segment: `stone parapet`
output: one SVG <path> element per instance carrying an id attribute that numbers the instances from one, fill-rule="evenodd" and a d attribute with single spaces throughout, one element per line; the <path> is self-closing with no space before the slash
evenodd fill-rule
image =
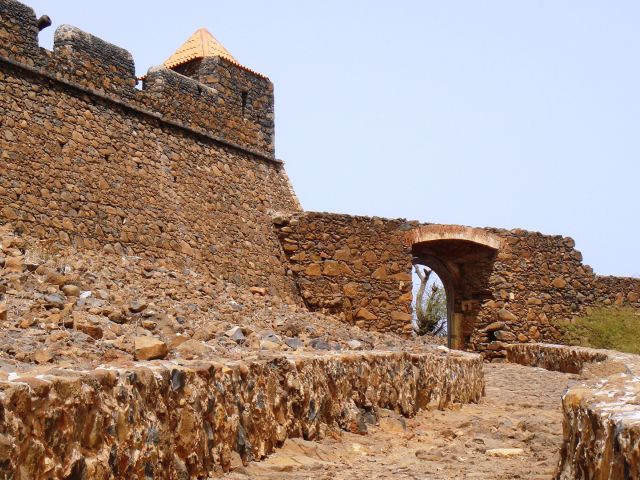
<path id="1" fill-rule="evenodd" d="M 444 408 L 452 404 L 478 401 L 485 391 L 480 357 L 470 354 L 436 349 L 424 353 L 371 351 L 363 353 L 258 357 L 240 362 L 218 361 L 184 362 L 152 361 L 100 368 L 89 372 L 77 372 L 56 368 L 48 372 L 12 374 L 0 382 L 0 477 L 21 479 L 107 478 L 201 478 L 217 471 L 228 470 L 233 460 L 246 462 L 263 458 L 289 437 L 322 438 L 328 429 L 341 428 L 365 434 L 367 422 L 375 421 L 377 408 L 393 409 L 408 417 L 425 408 Z"/>
<path id="2" fill-rule="evenodd" d="M 70 25 L 62 25 L 56 29 L 54 36 L 54 50 L 61 61 L 56 66 L 62 67 L 71 78 L 76 77 L 82 83 L 90 87 L 110 92 L 131 91 L 136 83 L 134 62 L 131 53 L 124 49 L 109 43 L 97 37 Z"/>
<path id="3" fill-rule="evenodd" d="M 573 373 L 581 372 L 594 379 L 572 387 L 562 397 L 563 420 L 563 443 L 556 475 L 556 480 L 583 479 L 603 480 L 616 479 L 640 479 L 640 356 L 611 351 L 541 344 L 511 345 L 507 350 L 507 360 L 517 363 Z"/>
<path id="4" fill-rule="evenodd" d="M 31 68 L 39 74 L 82 89 L 89 95 L 107 96 L 132 108 L 147 111 L 161 120 L 203 132 L 225 144 L 232 145 L 268 159 L 275 159 L 273 100 L 273 86 L 267 77 L 252 73 L 229 62 L 217 61 L 215 70 L 209 69 L 208 86 L 198 81 L 195 89 L 170 88 L 183 83 L 183 75 L 169 70 L 164 76 L 170 79 L 161 86 L 155 84 L 151 90 L 137 90 L 133 57 L 128 51 L 72 26 L 63 25 L 56 29 L 53 52 L 39 47 L 37 20 L 32 9 L 14 0 L 0 0 L 0 60 L 15 62 Z"/>
<path id="5" fill-rule="evenodd" d="M 547 370 L 564 372 L 565 373 L 580 373 L 586 364 L 594 362 L 602 362 L 608 359 L 608 355 L 601 350 L 579 347 L 571 347 L 563 345 L 558 345 L 533 343 L 534 344 L 516 344 L 507 346 L 507 361 L 527 366 L 543 368 Z"/>

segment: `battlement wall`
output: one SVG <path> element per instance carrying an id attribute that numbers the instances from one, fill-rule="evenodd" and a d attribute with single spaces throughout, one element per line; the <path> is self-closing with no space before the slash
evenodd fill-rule
<path id="1" fill-rule="evenodd" d="M 203 134 L 218 142 L 245 150 L 268 159 L 275 160 L 273 94 L 273 85 L 266 77 L 249 71 L 223 59 L 207 59 L 215 68 L 208 69 L 207 73 L 196 81 L 172 70 L 155 67 L 151 69 L 141 90 L 136 89 L 134 61 L 129 52 L 72 26 L 64 25 L 57 28 L 54 37 L 54 47 L 52 52 L 39 47 L 37 21 L 32 9 L 14 0 L 0 0 L 0 59 L 30 67 L 40 74 L 81 88 L 92 94 L 97 94 L 127 105 L 167 122 L 176 124 Z"/>
<path id="2" fill-rule="evenodd" d="M 271 222 L 274 212 L 296 212 L 300 209 L 281 162 L 274 160 L 272 144 L 257 140 L 258 130 L 233 124 L 220 100 L 225 93 L 164 68 L 151 70 L 144 91 L 135 90 L 134 65 L 129 53 L 72 27 L 61 26 L 56 33 L 56 46 L 53 52 L 38 48 L 36 20 L 32 9 L 12 0 L 0 0 L 0 217 L 0 223 L 10 222 L 19 231 L 85 248 L 161 258 L 243 286 L 262 286 L 283 297 L 298 302 L 295 286 L 286 273 L 284 256 Z"/>

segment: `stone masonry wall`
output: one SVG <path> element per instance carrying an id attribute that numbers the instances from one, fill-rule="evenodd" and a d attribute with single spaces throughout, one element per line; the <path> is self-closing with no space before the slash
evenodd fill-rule
<path id="1" fill-rule="evenodd" d="M 440 247 L 429 252 L 439 255 L 438 264 L 450 270 L 451 284 L 455 291 L 454 313 L 461 316 L 460 332 L 454 332 L 462 338 L 461 348 L 482 352 L 489 357 L 505 357 L 506 345 L 512 343 L 557 342 L 559 338 L 554 322 L 588 313 L 589 309 L 611 305 L 621 305 L 640 309 L 640 279 L 596 276 L 590 267 L 585 265 L 571 238 L 521 230 L 477 229 L 456 226 L 421 224 L 405 221 L 322 213 L 305 213 L 278 220 L 279 236 L 302 295 L 309 308 L 339 315 L 346 321 L 369 329 L 407 334 L 411 332 L 411 267 L 413 255 L 420 255 L 421 249 L 416 249 L 416 232 L 426 227 L 431 232 L 442 233 L 435 241 Z M 496 248 L 494 255 L 477 254 L 487 251 L 487 246 L 475 252 L 472 247 L 479 237 L 487 237 Z M 455 247 L 447 249 L 447 241 Z"/>
<path id="2" fill-rule="evenodd" d="M 215 90 L 167 69 L 154 69 L 147 78 L 147 91 L 136 91 L 132 57 L 126 51 L 68 26 L 58 28 L 54 53 L 38 48 L 34 14 L 30 8 L 11 0 L 0 1 L 0 222 L 12 222 L 19 230 L 87 248 L 168 259 L 244 286 L 264 286 L 285 297 L 297 297 L 293 284 L 285 275 L 282 251 L 271 224 L 273 212 L 293 212 L 300 209 L 281 162 L 273 160 L 272 139 L 247 127 L 234 122 L 233 111 L 228 118 Z"/>
<path id="3" fill-rule="evenodd" d="M 347 322 L 371 330 L 408 334 L 411 330 L 411 308 L 412 294 L 411 271 L 412 267 L 410 250 L 405 243 L 404 233 L 413 226 L 405 221 L 322 213 L 309 213 L 276 220 L 279 236 L 304 300 L 309 308 L 337 315 Z"/>
<path id="4" fill-rule="evenodd" d="M 62 25 L 55 31 L 53 52 L 38 47 L 38 31 L 35 15 L 31 8 L 14 0 L 0 0 L 0 59 L 17 62 L 61 81 L 78 85 L 89 91 L 142 110 L 151 115 L 191 129 L 231 145 L 243 148 L 270 159 L 274 158 L 273 84 L 262 75 L 224 60 L 210 59 L 206 71 L 195 80 L 163 67 L 152 67 L 146 77 L 142 91 L 135 88 L 136 82 L 134 62 L 130 52 L 69 25 Z M 246 108 L 242 108 L 243 93 L 246 93 Z"/>
<path id="5" fill-rule="evenodd" d="M 503 239 L 502 247 L 497 253 L 492 275 L 489 280 L 493 298 L 483 304 L 478 316 L 474 334 L 471 339 L 474 349 L 482 351 L 489 349 L 504 356 L 503 344 L 517 342 L 556 342 L 560 339 L 553 322 L 573 318 L 587 313 L 593 308 L 615 305 L 626 306 L 640 309 L 640 279 L 616 277 L 602 277 L 595 275 L 590 266 L 582 264 L 582 254 L 575 249 L 575 241 L 568 237 L 545 235 L 518 229 L 510 230 L 485 229 Z"/>
<path id="6" fill-rule="evenodd" d="M 484 393 L 482 362 L 475 354 L 435 351 L 420 353 L 393 352 L 284 356 L 232 362 L 167 362 L 159 361 L 93 370 L 85 373 L 59 369 L 40 375 L 14 374 L 0 381 L 0 477 L 19 480 L 82 479 L 136 479 L 159 478 L 184 479 L 209 478 L 243 462 L 262 459 L 290 437 L 303 437 L 308 440 L 322 439 L 329 430 L 341 428 L 357 433 L 367 433 L 367 423 L 376 421 L 378 408 L 392 409 L 406 416 L 412 416 L 424 408 L 444 408 L 455 403 L 477 402 Z"/>
<path id="7" fill-rule="evenodd" d="M 222 130 L 232 130 L 237 136 L 237 141 L 241 144 L 249 144 L 253 143 L 267 151 L 273 151 L 274 145 L 274 92 L 273 85 L 268 78 L 247 69 L 222 57 L 212 57 L 193 61 L 174 69 L 180 73 L 210 87 L 215 93 L 216 98 L 212 99 L 223 112 L 224 125 L 217 129 Z M 149 81 L 145 80 L 145 88 Z"/>

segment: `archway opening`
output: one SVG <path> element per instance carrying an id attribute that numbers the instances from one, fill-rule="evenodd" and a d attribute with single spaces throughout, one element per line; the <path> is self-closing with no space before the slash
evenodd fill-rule
<path id="1" fill-rule="evenodd" d="M 447 294 L 445 287 L 442 280 L 434 270 L 425 264 L 413 264 L 412 284 L 413 302 L 413 314 L 412 325 L 414 334 L 418 336 L 431 335 L 435 337 L 442 338 L 446 341 L 448 337 L 448 326 L 449 308 Z"/>
<path id="2" fill-rule="evenodd" d="M 482 305 L 487 300 L 492 298 L 489 282 L 497 249 L 492 245 L 458 237 L 448 238 L 439 235 L 430 237 L 415 238 L 412 246 L 413 264 L 427 267 L 434 271 L 441 281 L 447 296 L 447 326 L 446 333 L 448 347 L 456 349 L 473 349 L 472 337 L 476 330 Z"/>

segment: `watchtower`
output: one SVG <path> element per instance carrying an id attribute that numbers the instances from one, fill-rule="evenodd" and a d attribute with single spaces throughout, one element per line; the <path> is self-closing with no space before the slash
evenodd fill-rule
<path id="1" fill-rule="evenodd" d="M 216 108 L 224 115 L 227 128 L 237 132 L 244 132 L 253 136 L 258 132 L 267 143 L 273 145 L 274 115 L 274 106 L 273 85 L 267 77 L 240 64 L 222 44 L 206 29 L 200 28 L 189 37 L 182 46 L 163 63 L 164 67 L 191 78 L 215 90 L 216 94 Z"/>

